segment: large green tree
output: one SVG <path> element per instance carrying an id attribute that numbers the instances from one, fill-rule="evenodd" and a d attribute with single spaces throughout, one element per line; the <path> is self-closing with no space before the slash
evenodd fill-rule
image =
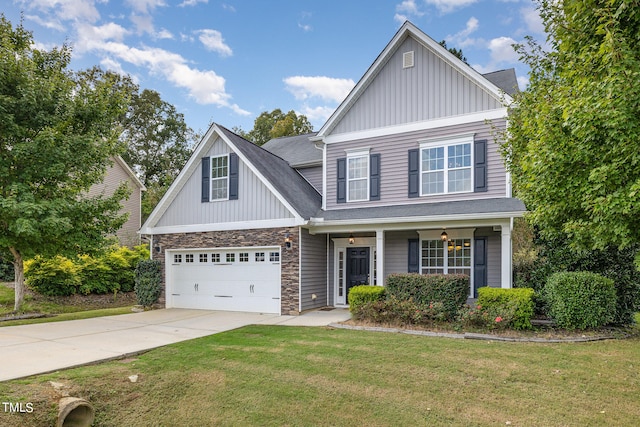
<path id="1" fill-rule="evenodd" d="M 275 109 L 270 112 L 264 111 L 255 119 L 253 129 L 248 132 L 244 132 L 240 129 L 234 128 L 234 131 L 245 138 L 260 146 L 271 139 L 275 138 L 305 134 L 313 131 L 313 127 L 305 115 L 298 115 L 292 110 L 284 114 L 280 109 Z"/>
<path id="2" fill-rule="evenodd" d="M 604 249 L 612 245 L 622 249 L 640 241 L 640 83 L 640 1 L 636 0 L 559 0 L 542 0 L 537 3 L 548 35 L 547 45 L 544 49 L 532 39 L 517 48 L 522 58 L 531 67 L 529 87 L 515 96 L 515 102 L 511 107 L 509 127 L 501 146 L 514 182 L 515 193 L 526 203 L 530 219 L 544 237 L 551 239 L 559 236 L 575 248 Z"/>
<path id="3" fill-rule="evenodd" d="M 104 241 L 103 236 L 118 229 L 126 218 L 119 214 L 121 200 L 127 196 L 126 186 L 120 187 L 111 198 L 88 197 L 87 192 L 92 185 L 102 180 L 112 157 L 123 150 L 118 138 L 120 130 L 117 124 L 128 102 L 122 78 L 114 74 L 91 71 L 75 73 L 68 69 L 72 50 L 67 45 L 47 51 L 34 48 L 32 34 L 21 25 L 15 27 L 0 14 L 0 250 L 11 252 L 15 270 L 15 309 L 19 310 L 24 298 L 23 260 L 36 254 L 74 254 L 93 251 Z"/>
<path id="4" fill-rule="evenodd" d="M 160 94 L 156 91 L 145 89 L 140 93 L 136 87 L 132 92 L 131 101 L 127 112 L 122 119 L 123 132 L 121 136 L 122 141 L 126 143 L 127 149 L 123 156 L 124 160 L 132 167 L 147 189 L 143 194 L 142 207 L 143 220 L 149 215 L 159 200 L 176 177 L 191 155 L 193 144 L 196 137 L 192 129 L 186 125 L 183 114 L 177 112 L 174 106 L 161 99 Z"/>

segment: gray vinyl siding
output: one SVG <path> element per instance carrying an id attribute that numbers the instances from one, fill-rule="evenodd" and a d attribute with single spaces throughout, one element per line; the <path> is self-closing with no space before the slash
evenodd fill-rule
<path id="1" fill-rule="evenodd" d="M 201 203 L 201 167 L 196 168 L 167 210 L 157 223 L 156 227 L 169 226 L 232 222 L 289 218 L 293 217 L 290 212 L 259 179 L 241 159 L 239 165 L 239 177 L 238 200 L 216 201 Z M 231 150 L 219 137 L 213 144 L 209 151 L 200 157 L 228 154 Z"/>
<path id="2" fill-rule="evenodd" d="M 345 115 L 330 133 L 337 134 L 404 124 L 502 108 L 500 100 L 476 84 L 432 51 L 409 36 L 401 45 Z M 403 53 L 414 50 L 415 67 L 403 69 Z"/>
<path id="3" fill-rule="evenodd" d="M 408 258 L 409 252 L 408 243 L 409 239 L 418 239 L 419 235 L 417 231 L 409 231 L 387 232 L 385 234 L 385 254 L 384 271 L 385 279 L 389 274 L 400 273 L 407 273 L 408 269 Z"/>
<path id="4" fill-rule="evenodd" d="M 301 251 L 301 258 L 300 262 L 301 270 L 301 311 L 322 307 L 327 306 L 327 248 L 326 243 L 327 239 L 327 235 L 312 235 L 305 229 L 301 229 L 300 233 Z M 316 294 L 316 300 L 312 299 L 312 294 Z"/>
<path id="5" fill-rule="evenodd" d="M 103 182 L 95 185 L 90 188 L 88 195 L 92 197 L 102 195 L 106 197 L 112 195 L 122 182 L 126 182 L 131 192 L 130 196 L 126 200 L 122 201 L 122 209 L 119 213 L 128 213 L 128 219 L 116 233 L 118 240 L 122 245 L 133 246 L 140 243 L 140 238 L 137 233 L 141 226 L 141 189 L 119 162 L 114 161 L 113 165 L 109 166 L 106 172 Z"/>
<path id="6" fill-rule="evenodd" d="M 322 165 L 319 166 L 304 168 L 297 169 L 300 174 L 321 194 L 323 190 L 322 169 Z"/>
<path id="7" fill-rule="evenodd" d="M 506 197 L 506 172 L 503 161 L 499 153 L 497 144 L 493 141 L 490 125 L 484 122 L 475 122 L 466 124 L 446 127 L 432 130 L 410 132 L 399 134 L 331 144 L 327 144 L 327 162 L 326 166 L 327 180 L 327 186 L 325 193 L 327 210 L 339 208 L 362 207 L 381 205 L 387 205 L 476 199 L 502 197 Z M 468 133 L 475 133 L 475 140 L 485 139 L 489 141 L 487 148 L 487 175 L 488 191 L 480 193 L 460 193 L 444 195 L 423 196 L 414 198 L 408 198 L 408 149 L 419 148 L 418 140 L 427 138 L 442 137 Z M 345 149 L 370 148 L 370 154 L 381 153 L 381 184 L 379 201 L 350 202 L 338 205 L 336 191 L 337 186 L 336 177 L 337 159 L 346 156 Z M 505 127 L 505 120 L 500 120 L 492 123 L 498 127 Z"/>
<path id="8" fill-rule="evenodd" d="M 493 231 L 493 228 L 477 228 L 474 235 L 478 237 L 487 237 L 487 286 L 494 287 L 501 288 L 501 231 Z"/>

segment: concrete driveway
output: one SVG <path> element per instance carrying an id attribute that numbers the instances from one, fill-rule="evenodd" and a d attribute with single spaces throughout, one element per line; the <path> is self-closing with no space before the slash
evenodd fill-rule
<path id="1" fill-rule="evenodd" d="M 299 316 L 282 316 L 267 314 L 177 309 L 162 309 L 138 313 L 79 320 L 18 326 L 0 327 L 0 381 L 4 381 L 91 363 L 122 357 L 169 344 L 214 334 L 252 324 L 306 326 L 324 326 L 349 319 L 351 314 L 345 309 L 309 312 Z"/>

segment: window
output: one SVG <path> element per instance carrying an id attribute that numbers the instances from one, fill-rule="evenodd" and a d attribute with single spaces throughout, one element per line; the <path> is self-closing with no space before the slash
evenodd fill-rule
<path id="1" fill-rule="evenodd" d="M 279 262 L 280 260 L 280 253 L 278 252 L 270 252 L 269 257 L 270 255 L 270 262 Z"/>
<path id="2" fill-rule="evenodd" d="M 220 254 L 216 253 L 215 254 L 211 254 L 211 262 L 214 263 L 220 263 Z"/>
<path id="3" fill-rule="evenodd" d="M 473 135 L 467 135 L 450 138 L 446 140 L 431 140 L 422 142 L 420 152 L 420 173 L 421 195 L 428 195 L 467 192 L 473 191 L 472 174 L 472 149 Z"/>
<path id="4" fill-rule="evenodd" d="M 228 197 L 228 155 L 224 155 L 211 158 L 211 200 L 226 200 Z"/>
<path id="5" fill-rule="evenodd" d="M 239 262 L 248 262 L 249 260 L 249 253 L 244 252 L 239 254 Z"/>
<path id="6" fill-rule="evenodd" d="M 471 276 L 471 238 L 456 238 L 444 243 L 441 239 L 427 240 L 422 240 L 421 265 L 421 274 L 463 274 Z"/>
<path id="7" fill-rule="evenodd" d="M 369 199 L 369 154 L 347 158 L 347 201 L 363 201 Z"/>
<path id="8" fill-rule="evenodd" d="M 182 255 L 180 254 L 174 254 L 174 263 L 182 263 Z"/>
<path id="9" fill-rule="evenodd" d="M 255 255 L 255 261 L 258 262 L 264 262 L 265 260 L 265 253 L 263 252 L 256 252 Z"/>
<path id="10" fill-rule="evenodd" d="M 194 261 L 194 255 L 192 254 L 186 254 L 185 257 L 185 262 L 188 263 L 193 263 Z"/>
<path id="11" fill-rule="evenodd" d="M 202 254 L 199 254 L 199 262 L 202 263 L 207 263 L 208 261 L 208 254 L 204 253 L 200 253 Z"/>
<path id="12" fill-rule="evenodd" d="M 231 263 L 235 262 L 235 253 L 227 253 L 226 256 L 226 261 L 227 263 Z"/>

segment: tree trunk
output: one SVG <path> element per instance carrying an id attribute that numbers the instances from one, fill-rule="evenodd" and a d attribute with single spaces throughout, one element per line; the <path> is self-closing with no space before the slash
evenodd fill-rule
<path id="1" fill-rule="evenodd" d="M 15 284 L 15 298 L 14 311 L 17 312 L 20 308 L 24 301 L 24 268 L 23 259 L 20 252 L 14 248 L 9 247 L 10 250 L 14 258 Z"/>

